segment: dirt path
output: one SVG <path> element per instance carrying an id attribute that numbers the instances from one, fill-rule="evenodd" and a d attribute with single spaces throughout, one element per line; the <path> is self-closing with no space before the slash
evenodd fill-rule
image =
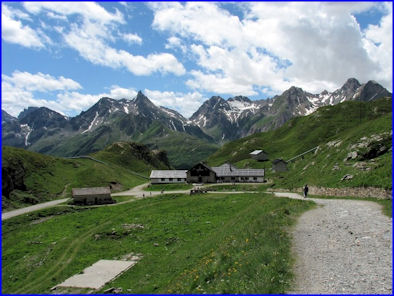
<path id="1" fill-rule="evenodd" d="M 317 203 L 319 207 L 303 214 L 292 232 L 293 240 L 293 249 L 296 259 L 295 270 L 295 288 L 288 294 L 392 294 L 392 219 L 382 214 L 380 205 L 371 201 L 327 199 L 310 199 Z M 292 193 L 274 193 L 278 196 L 286 196 L 291 198 L 304 199 L 300 195 Z"/>
<path id="2" fill-rule="evenodd" d="M 2 221 L 7 219 L 27 213 L 46 208 L 54 206 L 67 201 L 69 199 L 67 198 L 63 198 L 65 199 L 61 199 L 48 202 L 42 203 L 27 207 L 3 213 L 2 214 Z"/>

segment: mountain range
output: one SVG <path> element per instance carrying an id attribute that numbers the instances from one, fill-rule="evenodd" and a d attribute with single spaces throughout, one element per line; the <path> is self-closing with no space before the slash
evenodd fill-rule
<path id="1" fill-rule="evenodd" d="M 152 103 L 140 90 L 134 99 L 117 100 L 106 97 L 102 98 L 88 110 L 70 118 L 45 107 L 29 107 L 21 112 L 17 118 L 2 110 L 2 137 L 3 145 L 13 146 L 57 156 L 71 156 L 88 154 L 100 150 L 116 141 L 134 141 L 146 144 L 152 149 L 167 150 L 170 163 L 177 168 L 187 168 L 210 155 L 224 143 L 258 132 L 271 130 L 279 127 L 294 117 L 311 114 L 320 107 L 352 100 L 368 101 L 392 95 L 391 93 L 373 80 L 361 85 L 356 79 L 351 78 L 339 89 L 332 92 L 324 91 L 319 94 L 312 94 L 294 86 L 274 98 L 253 101 L 244 96 L 236 96 L 226 100 L 218 96 L 211 97 L 188 119 L 175 111 Z"/>

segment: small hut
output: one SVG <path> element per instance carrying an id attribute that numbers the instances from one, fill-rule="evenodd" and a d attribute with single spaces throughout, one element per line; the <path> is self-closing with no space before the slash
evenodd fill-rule
<path id="1" fill-rule="evenodd" d="M 255 150 L 248 155 L 252 156 L 250 157 L 258 161 L 266 161 L 270 158 L 268 158 L 268 154 L 263 150 Z"/>
<path id="2" fill-rule="evenodd" d="M 115 203 L 115 199 L 114 201 L 111 196 L 111 192 L 109 187 L 92 187 L 88 188 L 73 188 L 72 191 L 72 195 L 74 204 L 81 205 L 91 205 L 110 204 Z"/>
<path id="3" fill-rule="evenodd" d="M 288 171 L 287 164 L 287 162 L 282 159 L 274 159 L 276 160 L 272 161 L 272 168 L 274 172 L 283 172 Z"/>

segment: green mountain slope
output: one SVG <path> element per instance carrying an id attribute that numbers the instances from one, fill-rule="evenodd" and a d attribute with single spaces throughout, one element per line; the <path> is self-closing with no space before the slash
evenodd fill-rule
<path id="1" fill-rule="evenodd" d="M 43 139 L 34 144 L 29 148 L 32 150 L 57 156 L 67 156 L 84 155 L 96 152 L 101 150 L 115 142 L 122 141 L 136 141 L 147 145 L 152 149 L 158 149 L 167 151 L 169 161 L 172 166 L 176 168 L 188 168 L 210 155 L 218 149 L 218 145 L 210 143 L 208 140 L 191 135 L 185 132 L 173 131 L 157 121 L 144 128 L 147 129 L 142 132 L 122 129 L 116 126 L 118 123 L 113 126 L 104 125 L 87 134 L 78 134 L 70 137 L 65 142 L 57 135 Z M 193 150 L 196 153 L 186 153 Z"/>
<path id="2" fill-rule="evenodd" d="M 144 145 L 132 143 L 116 143 L 91 156 L 105 163 L 98 162 L 88 159 L 72 159 L 60 158 L 44 155 L 18 148 L 2 146 L 2 208 L 6 210 L 26 206 L 37 203 L 71 196 L 71 188 L 79 187 L 109 186 L 114 190 L 126 189 L 145 182 L 147 180 L 132 172 L 148 177 L 152 168 L 166 169 L 170 167 L 166 163 L 166 155 L 162 152 L 153 153 Z"/>
<path id="3" fill-rule="evenodd" d="M 392 188 L 391 173 L 391 158 L 392 120 L 391 97 L 369 102 L 350 101 L 333 106 L 324 107 L 308 116 L 294 118 L 280 128 L 273 131 L 255 134 L 250 136 L 227 144 L 207 159 L 209 165 L 219 165 L 225 162 L 230 162 L 242 167 L 267 168 L 267 178 L 273 178 L 277 186 L 292 188 L 301 186 L 306 183 L 313 185 L 332 187 L 374 186 Z M 319 145 L 317 153 L 309 153 L 288 164 L 289 171 L 281 174 L 276 174 L 271 171 L 271 161 L 278 157 L 287 160 Z M 258 162 L 250 159 L 249 153 L 256 149 L 264 149 L 270 156 L 270 162 Z M 352 175 L 352 179 L 340 181 L 346 174 Z M 352 152 L 353 158 L 347 156 Z"/>

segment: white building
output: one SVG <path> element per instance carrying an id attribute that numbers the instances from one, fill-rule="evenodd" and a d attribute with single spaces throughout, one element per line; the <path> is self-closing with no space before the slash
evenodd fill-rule
<path id="1" fill-rule="evenodd" d="M 186 176 L 187 170 L 152 170 L 150 176 L 151 184 L 159 184 L 178 183 L 186 183 Z"/>

